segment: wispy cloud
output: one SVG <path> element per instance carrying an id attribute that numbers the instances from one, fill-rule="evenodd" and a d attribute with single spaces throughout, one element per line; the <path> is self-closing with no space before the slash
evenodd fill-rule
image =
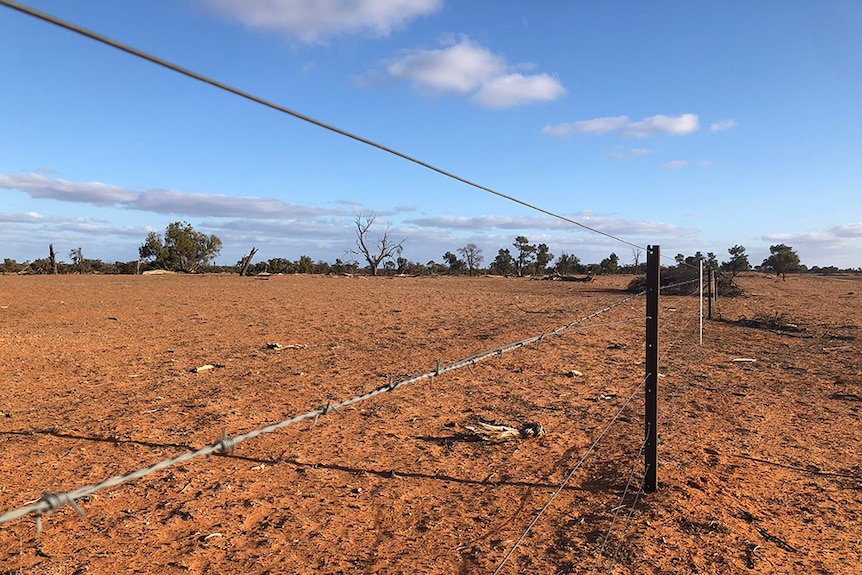
<path id="1" fill-rule="evenodd" d="M 84 202 L 102 206 L 116 205 L 125 203 L 135 200 L 139 192 L 99 182 L 71 182 L 56 178 L 49 178 L 40 173 L 26 173 L 24 174 L 0 174 L 0 188 L 20 190 L 35 198 L 74 202 Z"/>
<path id="2" fill-rule="evenodd" d="M 195 216 L 226 217 L 266 218 L 303 217 L 337 213 L 350 213 L 345 210 L 327 210 L 315 207 L 302 206 L 273 199 L 183 192 L 168 190 L 149 190 L 142 193 L 133 201 L 128 203 L 126 207 L 161 214 L 179 214 Z"/>
<path id="3" fill-rule="evenodd" d="M 597 118 L 589 120 L 585 120 L 546 126 L 542 131 L 544 134 L 554 136 L 563 136 L 573 134 L 602 135 L 608 133 L 622 131 L 626 126 L 630 124 L 630 120 L 628 116 L 622 115 L 622 116 Z"/>
<path id="4" fill-rule="evenodd" d="M 731 119 L 728 119 L 717 122 L 710 124 L 710 132 L 717 132 L 729 130 L 734 128 L 738 125 L 736 121 Z"/>
<path id="5" fill-rule="evenodd" d="M 98 182 L 73 182 L 56 178 L 49 178 L 37 173 L 24 174 L 0 175 L 0 189 L 19 190 L 37 199 L 47 199 L 139 210 L 165 215 L 172 214 L 192 216 L 265 218 L 286 218 L 309 217 L 324 215 L 351 215 L 351 211 L 344 208 L 332 209 L 298 205 L 273 199 L 212 194 L 191 193 L 171 190 L 156 189 L 138 191 Z"/>
<path id="6" fill-rule="evenodd" d="M 789 244 L 804 242 L 808 244 L 820 244 L 833 245 L 843 242 L 835 234 L 819 232 L 806 232 L 804 233 L 777 233 L 765 235 L 760 238 L 762 241 L 774 244 L 782 243 Z"/>
<path id="7" fill-rule="evenodd" d="M 402 27 L 415 18 L 431 14 L 439 10 L 443 4 L 442 0 L 224 0 L 202 0 L 226 18 L 238 21 L 252 28 L 284 33 L 308 43 L 321 42 L 331 37 L 360 33 L 387 37 L 394 29 Z"/>
<path id="8" fill-rule="evenodd" d="M 360 206 L 347 200 L 333 210 L 293 205 L 275 200 L 177 192 L 168 190 L 133 191 L 114 186 L 125 201 L 112 204 L 114 208 L 145 210 L 155 214 L 181 217 L 200 216 L 194 223 L 196 229 L 218 235 L 226 246 L 218 261 L 227 264 L 237 261 L 252 245 L 260 248 L 262 259 L 277 257 L 299 258 L 300 254 L 331 261 L 338 257 L 350 258 L 346 251 L 356 242 L 352 219 Z M 544 216 L 520 216 L 486 215 L 469 217 L 452 215 L 412 217 L 413 207 L 397 207 L 378 211 L 380 225 L 391 225 L 393 236 L 406 239 L 406 256 L 413 261 L 440 260 L 443 254 L 471 241 L 484 248 L 488 258 L 501 247 L 510 247 L 515 236 L 525 234 L 534 242 L 547 242 L 554 252 L 576 253 L 586 261 L 598 261 L 614 250 L 621 254 L 619 244 L 606 238 L 583 232 L 571 223 Z M 15 245 L 15 251 L 2 256 L 29 259 L 41 256 L 48 243 L 54 243 L 61 251 L 81 245 L 88 257 L 125 261 L 133 260 L 149 228 L 143 225 L 122 226 L 88 217 L 47 215 L 32 211 L 24 213 L 0 213 L 0 245 Z M 667 244 L 684 244 L 697 235 L 697 230 L 659 222 L 626 219 L 585 211 L 569 215 L 572 219 L 608 233 L 639 242 L 662 240 Z M 87 185 L 64 181 L 60 187 L 65 201 L 79 201 L 83 206 L 92 205 Z M 40 180 L 39 198 L 53 198 L 52 185 Z M 16 188 L 33 187 L 24 175 Z M 169 219 L 155 218 L 156 230 Z"/>
<path id="9" fill-rule="evenodd" d="M 449 40 L 446 47 L 439 49 L 421 49 L 406 51 L 387 63 L 386 70 L 391 76 L 408 80 L 417 88 L 432 94 L 452 93 L 471 96 L 473 102 L 484 108 L 508 108 L 538 101 L 549 101 L 561 97 L 566 91 L 559 79 L 544 73 L 524 75 L 523 70 L 532 68 L 533 64 L 509 65 L 505 58 L 466 37 L 462 37 L 456 42 Z"/>
<path id="10" fill-rule="evenodd" d="M 479 234 L 497 230 L 521 231 L 526 232 L 536 230 L 545 232 L 577 229 L 573 224 L 560 219 L 541 216 L 522 216 L 518 217 L 502 216 L 478 216 L 470 217 L 448 216 L 434 216 L 404 220 L 406 224 L 424 228 L 433 228 L 458 231 L 469 230 Z M 698 231 L 671 224 L 641 220 L 630 220 L 589 212 L 582 212 L 568 216 L 573 220 L 608 233 L 633 237 L 672 237 L 681 238 L 694 236 Z"/>
<path id="11" fill-rule="evenodd" d="M 828 230 L 837 237 L 848 238 L 862 238 L 862 223 L 855 223 L 853 224 L 848 224 L 836 226 Z"/>
<path id="12" fill-rule="evenodd" d="M 655 115 L 639 121 L 633 121 L 627 116 L 605 117 L 546 126 L 542 131 L 545 135 L 558 136 L 564 136 L 574 134 L 599 135 L 610 133 L 616 133 L 625 138 L 647 138 L 662 135 L 673 135 L 680 136 L 692 134 L 699 129 L 699 120 L 697 114 L 684 114 L 677 116 Z"/>
<path id="13" fill-rule="evenodd" d="M 690 162 L 686 160 L 675 160 L 665 163 L 664 166 L 665 168 L 675 170 L 682 169 L 688 167 Z"/>
<path id="14" fill-rule="evenodd" d="M 621 159 L 644 156 L 654 153 L 653 149 L 645 148 L 633 148 L 626 150 L 617 150 L 613 151 L 608 154 L 611 157 Z"/>

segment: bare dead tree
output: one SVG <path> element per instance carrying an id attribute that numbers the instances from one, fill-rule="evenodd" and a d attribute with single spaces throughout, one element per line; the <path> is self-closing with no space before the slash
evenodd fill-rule
<path id="1" fill-rule="evenodd" d="M 241 268 L 238 275 L 242 276 L 246 275 L 248 269 L 251 264 L 253 258 L 257 251 L 257 247 L 253 247 L 248 255 L 243 257 L 241 261 Z"/>
<path id="2" fill-rule="evenodd" d="M 467 265 L 470 277 L 474 274 L 474 271 L 480 268 L 484 260 L 481 249 L 474 243 L 469 243 L 464 246 L 456 249 L 464 258 Z"/>
<path id="3" fill-rule="evenodd" d="M 79 274 L 83 273 L 85 265 L 85 260 L 82 253 L 82 249 L 83 248 L 80 247 L 70 250 L 69 255 L 71 259 L 73 264 L 77 270 Z"/>
<path id="4" fill-rule="evenodd" d="M 369 216 L 357 215 L 354 221 L 356 228 L 356 248 L 348 251 L 350 253 L 362 256 L 368 263 L 371 269 L 371 274 L 376 276 L 380 265 L 384 260 L 398 256 L 402 253 L 404 240 L 395 244 L 390 236 L 390 226 L 386 227 L 381 238 L 374 242 L 369 238 L 369 231 L 377 218 L 373 213 Z"/>
<path id="5" fill-rule="evenodd" d="M 57 264 L 56 255 L 53 244 L 49 244 L 49 255 L 51 270 L 51 274 L 56 275 L 58 272 L 58 268 Z"/>

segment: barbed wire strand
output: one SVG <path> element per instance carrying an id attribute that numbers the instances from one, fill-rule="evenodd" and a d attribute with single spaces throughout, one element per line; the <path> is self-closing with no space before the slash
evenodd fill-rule
<path id="1" fill-rule="evenodd" d="M 611 523 L 596 556 L 596 561 L 591 572 L 595 574 L 598 569 L 600 560 L 603 555 L 618 515 L 620 510 L 624 507 L 623 504 L 628 493 L 635 471 L 634 465 L 629 474 L 619 505 L 614 508 L 614 514 L 611 519 Z M 689 318 L 671 342 L 670 346 L 665 351 L 662 357 L 667 354 L 680 338 L 688 324 L 692 322 L 692 318 Z M 650 434 L 648 429 L 642 442 L 636 459 L 640 459 L 647 442 L 647 438 Z M 666 312 L 669 307 L 665 307 Z"/>
<path id="2" fill-rule="evenodd" d="M 391 382 L 370 391 L 336 403 L 330 402 L 319 408 L 267 426 L 231 438 L 226 436 L 211 445 L 164 460 L 147 467 L 122 475 L 112 477 L 98 484 L 85 486 L 65 493 L 53 493 L 47 492 L 35 503 L 0 515 L 0 524 L 15 520 L 30 514 L 42 515 L 47 514 L 68 503 L 78 512 L 83 513 L 75 501 L 89 496 L 96 492 L 142 478 L 152 473 L 195 458 L 220 453 L 231 453 L 238 444 L 301 422 L 310 419 L 318 419 L 342 408 L 395 390 L 406 385 L 441 375 L 448 372 L 470 366 L 493 357 L 504 354 L 551 336 L 557 336 L 578 329 L 580 324 L 609 311 L 645 293 L 645 291 L 614 303 L 554 330 L 481 352 L 447 365 L 438 364 L 436 369 L 395 382 Z M 42 524 L 37 521 L 37 529 Z"/>
<path id="3" fill-rule="evenodd" d="M 581 467 L 588 457 L 594 450 L 610 428 L 618 419 L 637 393 L 644 385 L 649 376 L 648 374 L 635 388 L 630 395 L 603 429 L 594 441 L 567 475 L 559 487 L 553 493 L 547 502 L 538 512 L 532 521 L 502 560 L 492 575 L 498 575 L 513 554 L 552 503 L 563 490 L 575 474 Z"/>
<path id="4" fill-rule="evenodd" d="M 692 280 L 688 280 L 664 286 L 660 286 L 659 291 L 665 290 L 673 288 L 682 286 L 688 284 L 695 283 L 699 281 L 697 278 Z M 692 294 L 695 292 L 693 290 Z"/>
<path id="5" fill-rule="evenodd" d="M 607 573 L 609 575 L 611 574 L 616 563 L 617 558 L 629 526 L 632 517 L 636 509 L 637 504 L 643 492 L 645 485 L 645 475 L 643 479 L 640 483 L 640 486 L 636 494 L 629 512 L 623 525 L 623 529 L 613 555 L 611 559 L 611 563 Z M 645 471 L 648 471 L 650 465 L 646 465 Z"/>
<path id="6" fill-rule="evenodd" d="M 649 435 L 649 423 L 647 426 L 644 440 L 641 444 L 633 465 L 630 470 L 627 481 L 618 505 L 614 508 L 614 512 L 607 532 L 599 549 L 596 555 L 596 559 L 591 574 L 596 573 L 602 556 L 609 540 L 612 531 L 620 510 L 625 507 L 624 503 L 632 482 L 638 462 L 643 454 Z"/>
<path id="7" fill-rule="evenodd" d="M 541 509 L 522 535 L 516 542 L 493 573 L 493 575 L 497 575 L 508 560 L 517 548 L 523 541 L 553 501 L 566 485 L 577 470 L 583 463 L 588 455 L 593 450 L 610 426 L 619 416 L 637 392 L 645 383 L 649 376 L 647 375 L 626 401 L 620 410 L 602 432 L 595 442 L 566 478 L 558 490 L 553 493 L 545 506 Z M 694 318 L 690 318 L 683 327 L 677 334 L 668 348 L 665 352 L 659 359 L 659 363 L 675 344 L 681 336 L 682 332 Z M 623 301 L 627 301 L 644 294 L 647 292 L 640 292 L 634 296 Z M 681 282 L 683 285 L 690 282 Z M 642 485 L 639 494 L 643 489 Z"/>
<path id="8" fill-rule="evenodd" d="M 690 315 L 683 325 L 676 333 L 671 340 L 671 342 L 659 358 L 659 365 L 675 346 L 681 341 L 683 334 L 688 326 L 693 323 L 699 314 L 695 313 Z"/>
<path id="9" fill-rule="evenodd" d="M 285 114 L 393 155 L 462 183 L 549 216 L 569 223 L 591 232 L 641 250 L 646 249 L 639 245 L 556 213 L 482 185 L 387 146 L 337 127 L 199 73 L 110 38 L 83 27 L 11 0 L 0 0 L 0 4 L 12 9 L 73 32 L 180 74 Z"/>

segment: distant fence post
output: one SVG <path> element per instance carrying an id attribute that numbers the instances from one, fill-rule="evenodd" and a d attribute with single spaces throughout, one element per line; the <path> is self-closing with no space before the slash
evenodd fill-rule
<path id="1" fill-rule="evenodd" d="M 703 301 L 704 297 L 703 290 L 703 259 L 699 258 L 699 289 L 698 293 L 699 307 L 699 319 L 700 323 L 699 332 L 699 345 L 703 346 L 703 306 Z"/>
<path id="2" fill-rule="evenodd" d="M 659 319 L 660 267 L 660 246 L 647 246 L 646 307 L 646 368 L 645 391 L 645 467 L 644 488 L 645 492 L 654 492 L 657 487 L 657 394 L 658 372 Z"/>
<path id="3" fill-rule="evenodd" d="M 707 290 L 708 311 L 707 316 L 708 320 L 712 320 L 712 313 L 713 293 L 714 271 L 711 265 L 708 269 Z"/>

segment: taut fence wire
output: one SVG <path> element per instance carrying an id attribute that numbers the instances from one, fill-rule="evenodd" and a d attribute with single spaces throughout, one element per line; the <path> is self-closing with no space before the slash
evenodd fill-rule
<path id="1" fill-rule="evenodd" d="M 579 325 L 645 294 L 641 292 L 609 305 L 584 317 L 577 319 L 554 330 L 481 352 L 447 365 L 438 365 L 436 369 L 384 385 L 370 391 L 336 403 L 329 403 L 316 409 L 234 437 L 224 437 L 212 444 L 193 451 L 187 452 L 126 474 L 112 477 L 98 484 L 85 486 L 68 492 L 56 493 L 47 492 L 34 503 L 0 515 L 0 525 L 33 514 L 37 516 L 37 531 L 41 531 L 41 518 L 68 503 L 80 514 L 84 514 L 77 501 L 100 491 L 142 478 L 150 474 L 199 457 L 232 452 L 238 444 L 307 420 L 317 421 L 321 417 L 348 406 L 398 389 L 404 386 L 460 369 L 521 348 L 530 344 L 540 342 L 548 337 L 557 336 L 591 326 Z"/>
<path id="2" fill-rule="evenodd" d="M 535 517 L 505 556 L 492 574 L 498 575 L 511 557 L 553 502 L 571 480 L 575 473 L 582 467 L 589 455 L 593 453 L 612 425 L 616 422 L 637 393 L 645 384 L 650 375 L 649 372 L 632 392 L 566 477 L 557 490 L 553 492 L 546 504 L 538 511 Z M 596 561 L 592 573 L 595 573 L 609 538 L 620 509 L 624 508 L 623 502 L 631 486 L 635 470 L 633 466 L 619 504 L 616 508 L 610 525 L 603 542 L 596 556 Z M 623 526 L 623 530 L 620 537 L 624 537 L 638 501 L 644 490 L 645 482 L 641 481 L 637 492 Z M 677 344 L 686 328 L 693 322 L 695 316 L 691 316 L 685 322 L 678 332 L 674 335 L 669 346 L 659 358 L 660 363 L 673 347 Z M 622 542 L 622 538 L 617 545 L 611 561 L 609 573 L 611 572 Z M 647 443 L 646 436 L 640 446 L 636 462 L 642 456 Z M 698 280 L 693 280 L 667 286 L 661 289 L 669 288 L 692 283 Z M 645 294 L 641 291 L 636 297 Z"/>
<path id="3" fill-rule="evenodd" d="M 1 5 L 78 34 L 185 76 L 306 122 L 390 154 L 467 185 L 559 220 L 572 224 L 590 232 L 600 235 L 640 250 L 644 249 L 642 246 L 517 198 L 477 183 L 390 147 L 301 113 L 253 94 L 153 55 L 78 25 L 12 0 L 0 0 Z"/>
<path id="4" fill-rule="evenodd" d="M 539 510 L 534 518 L 500 563 L 493 573 L 493 575 L 498 575 L 507 562 L 542 516 L 566 486 L 575 474 L 582 466 L 586 460 L 595 450 L 598 445 L 612 425 L 616 422 L 626 408 L 631 402 L 636 394 L 644 385 L 649 373 L 635 388 L 623 404 L 611 419 L 605 426 L 594 441 L 567 475 L 559 487 L 554 492 L 544 506 Z"/>
<path id="5" fill-rule="evenodd" d="M 635 461 L 630 470 L 627 481 L 624 488 L 618 505 L 614 508 L 614 512 L 608 529 L 604 537 L 601 545 L 597 552 L 594 566 L 591 574 L 596 573 L 608 542 L 615 523 L 621 509 L 625 508 L 625 500 L 633 480 L 636 468 L 642 455 L 647 443 L 647 437 L 645 437 L 639 448 Z M 644 483 L 641 481 L 641 490 Z M 636 503 L 636 499 L 632 506 Z"/>

